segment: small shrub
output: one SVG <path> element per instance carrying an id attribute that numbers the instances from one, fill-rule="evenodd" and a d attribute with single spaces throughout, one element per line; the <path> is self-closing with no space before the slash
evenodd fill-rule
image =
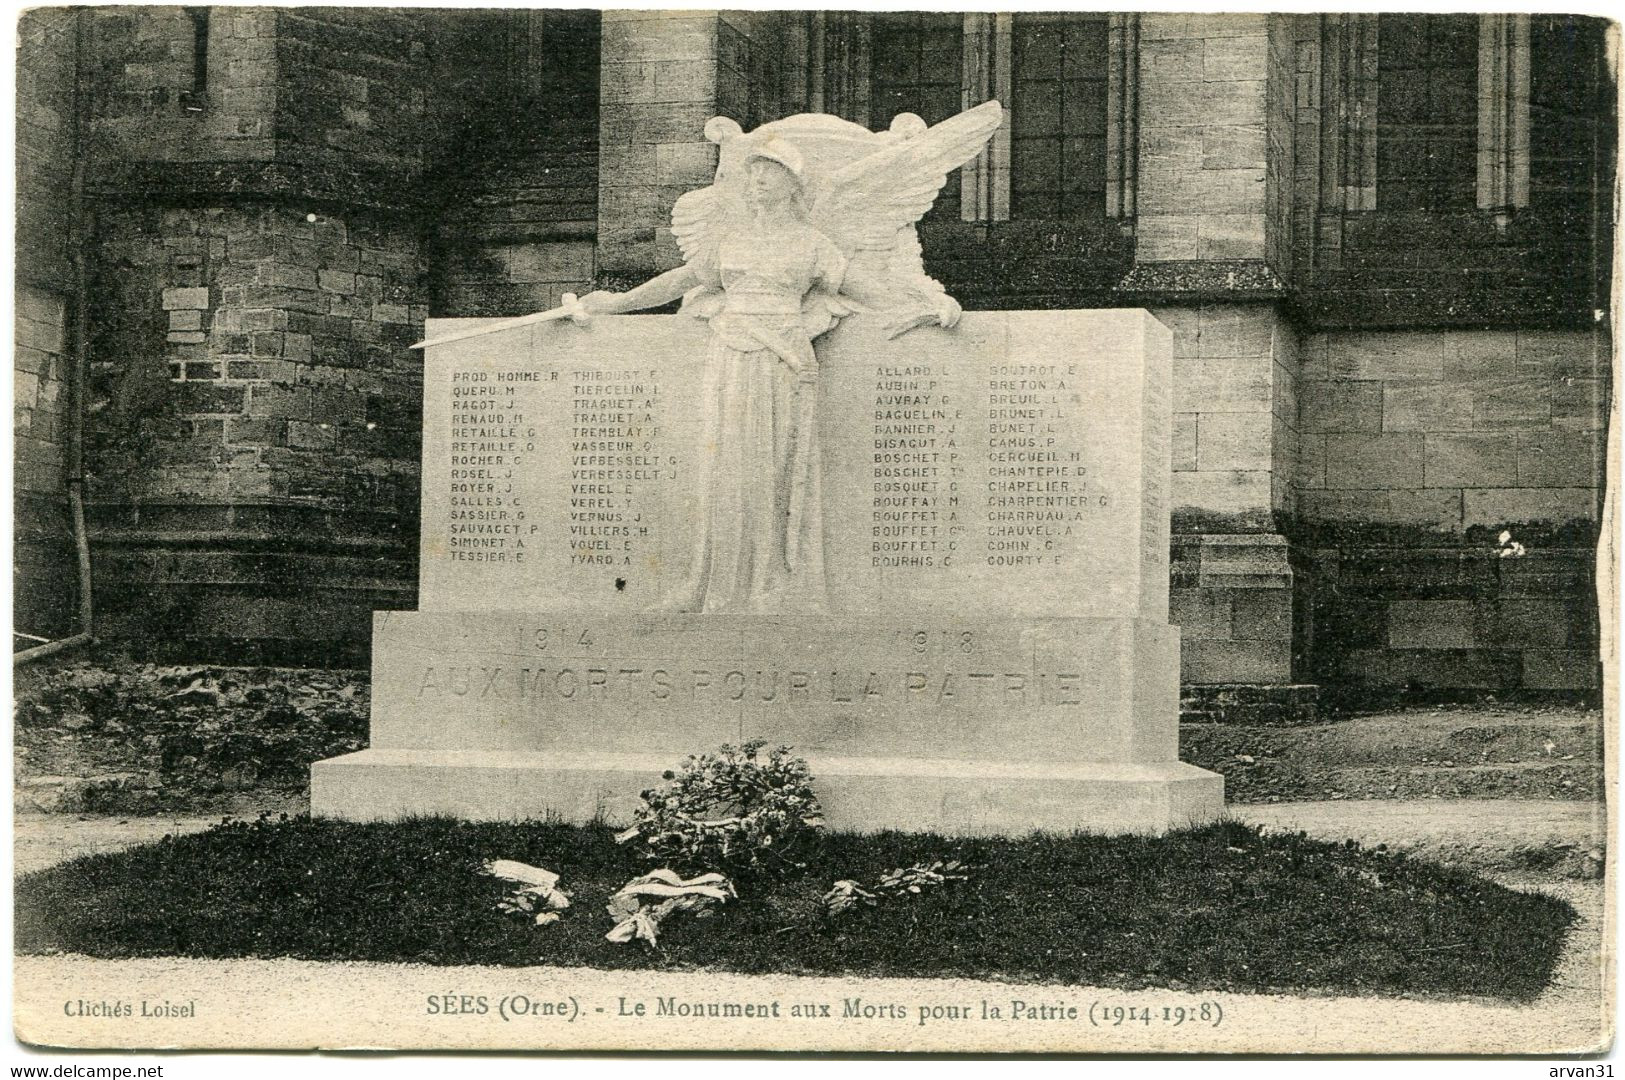
<path id="1" fill-rule="evenodd" d="M 716 753 L 688 757 L 677 770 L 665 772 L 666 785 L 641 792 L 643 804 L 635 813 L 635 824 L 617 837 L 623 842 L 639 840 L 648 858 L 665 864 L 700 870 L 781 873 L 805 867 L 794 856 L 822 831 L 822 808 L 809 785 L 811 779 L 805 759 L 791 757 L 789 746 L 776 747 L 763 759 L 758 756 L 766 741 L 756 739 L 741 746 L 723 745 Z"/>

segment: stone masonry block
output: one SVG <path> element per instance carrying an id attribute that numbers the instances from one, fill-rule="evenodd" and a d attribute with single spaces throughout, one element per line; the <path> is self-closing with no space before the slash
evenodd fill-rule
<path id="1" fill-rule="evenodd" d="M 52 364 L 53 354 L 38 349 L 19 345 L 14 350 L 14 368 L 47 377 Z M 1195 439 L 1193 430 L 1191 439 Z M 1194 441 L 1191 447 L 1194 453 Z"/>
<path id="2" fill-rule="evenodd" d="M 1208 82 L 1224 82 L 1262 80 L 1266 79 L 1268 62 L 1267 37 L 1262 34 L 1242 36 L 1205 38 L 1203 44 L 1202 78 Z"/>
<path id="3" fill-rule="evenodd" d="M 1201 137 L 1201 166 L 1204 170 L 1254 167 L 1260 161 L 1265 159 L 1267 150 L 1264 124 L 1247 124 L 1204 128 Z"/>
<path id="4" fill-rule="evenodd" d="M 1299 442 L 1298 477 L 1297 481 L 1300 488 L 1319 489 L 1326 487 L 1326 462 L 1325 453 L 1326 437 L 1322 435 L 1301 435 Z"/>
<path id="5" fill-rule="evenodd" d="M 1273 308 L 1266 305 L 1225 304 L 1204 306 L 1200 309 L 1198 348 L 1201 357 L 1238 357 L 1270 355 L 1279 319 Z"/>
<path id="6" fill-rule="evenodd" d="M 510 250 L 509 274 L 512 281 L 549 283 L 589 281 L 593 276 L 593 245 L 589 242 L 568 241 L 516 246 Z"/>
<path id="7" fill-rule="evenodd" d="M 1255 37 L 1266 38 L 1268 31 L 1268 17 L 1263 14 L 1232 12 L 1211 12 L 1207 13 L 1194 13 L 1184 16 L 1184 33 L 1207 40 L 1235 37 Z"/>
<path id="8" fill-rule="evenodd" d="M 1604 427 L 1608 406 L 1608 381 L 1601 379 L 1561 378 L 1554 383 L 1552 390 L 1552 424 L 1554 428 L 1570 431 L 1596 431 Z"/>
<path id="9" fill-rule="evenodd" d="M 319 286 L 317 270 L 302 266 L 272 265 L 269 269 L 267 284 L 277 287 L 300 289 L 317 290 Z"/>
<path id="10" fill-rule="evenodd" d="M 1461 492 L 1454 488 L 1427 488 L 1423 489 L 1397 489 L 1386 492 L 1388 501 L 1386 511 L 1369 520 L 1379 520 L 1394 524 L 1418 526 L 1439 531 L 1458 532 L 1462 525 L 1462 503 Z"/>
<path id="11" fill-rule="evenodd" d="M 603 22 L 602 43 L 604 55 L 633 60 L 713 59 L 716 55 L 717 17 L 709 14 L 690 13 L 683 17 L 674 13 L 646 11 L 617 13 L 615 18 L 606 17 Z M 646 17 L 633 21 L 621 17 L 625 15 L 641 15 Z"/>
<path id="12" fill-rule="evenodd" d="M 1192 307 L 1176 307 L 1169 306 L 1150 309 L 1153 316 L 1173 333 L 1173 357 L 1177 359 L 1199 356 L 1199 309 Z"/>
<path id="13" fill-rule="evenodd" d="M 326 269 L 318 271 L 318 286 L 321 291 L 331 293 L 343 295 L 352 295 L 356 289 L 356 274 Z"/>
<path id="14" fill-rule="evenodd" d="M 1510 689 L 1519 684 L 1521 654 L 1511 650 L 1456 650 L 1424 649 L 1356 649 L 1349 652 L 1343 664 L 1346 677 L 1355 682 L 1369 685 L 1397 687 L 1409 686 L 1493 689 Z"/>
<path id="15" fill-rule="evenodd" d="M 1478 639 L 1484 642 L 1496 642 L 1500 647 L 1561 649 L 1571 645 L 1571 629 L 1576 617 L 1575 605 L 1568 599 L 1536 598 L 1504 598 L 1482 608 L 1479 614 Z"/>
<path id="16" fill-rule="evenodd" d="M 1424 479 L 1425 486 L 1431 488 L 1464 487 L 1485 487 L 1516 484 L 1518 479 L 1518 446 L 1515 438 L 1497 435 L 1429 435 L 1424 436 L 1426 452 Z"/>
<path id="17" fill-rule="evenodd" d="M 1463 490 L 1463 523 L 1465 527 L 1482 526 L 1492 529 L 1525 524 L 1561 525 L 1597 519 L 1600 494 L 1594 487 L 1560 488 L 1507 487 Z"/>
<path id="18" fill-rule="evenodd" d="M 205 287 L 179 287 L 162 289 L 162 305 L 165 310 L 186 309 L 207 309 L 209 305 L 209 289 Z"/>
<path id="19" fill-rule="evenodd" d="M 1414 488 L 1423 486 L 1424 445 L 1422 436 L 1409 434 L 1333 434 L 1327 436 L 1327 488 Z"/>
<path id="20" fill-rule="evenodd" d="M 15 340 L 17 345 L 24 346 L 51 353 L 60 353 L 63 349 L 63 326 L 59 323 L 49 323 L 21 317 L 15 319 Z"/>
<path id="21" fill-rule="evenodd" d="M 714 59 L 689 60 L 685 59 L 610 63 L 603 65 L 600 80 L 601 105 L 641 103 L 684 102 L 710 99 L 715 95 L 718 81 L 718 68 Z"/>
<path id="22" fill-rule="evenodd" d="M 287 446 L 296 449 L 330 449 L 336 444 L 336 434 L 330 425 L 313 423 L 302 421 L 288 421 Z"/>
<path id="23" fill-rule="evenodd" d="M 1183 567 L 1192 567 L 1204 586 L 1211 584 L 1214 576 L 1270 576 L 1289 578 L 1291 574 L 1287 542 L 1280 535 L 1251 533 L 1237 534 L 1214 533 L 1174 537 L 1171 556 Z"/>
<path id="24" fill-rule="evenodd" d="M 628 141 L 623 143 L 603 146 L 600 151 L 599 167 L 606 183 L 624 186 L 641 179 L 647 182 L 653 180 L 656 166 L 657 150 L 654 144 L 641 141 Z"/>
<path id="25" fill-rule="evenodd" d="M 1252 215 L 1261 217 L 1266 213 L 1265 190 L 1266 170 L 1262 168 L 1247 169 L 1206 170 L 1198 173 L 1180 189 L 1179 198 L 1190 201 L 1165 204 L 1166 210 L 1182 207 L 1206 219 L 1214 215 Z"/>
<path id="26" fill-rule="evenodd" d="M 1266 248 L 1265 215 L 1261 213 L 1223 214 L 1202 214 L 1198 219 L 1199 258 L 1216 260 L 1262 258 Z"/>
<path id="27" fill-rule="evenodd" d="M 1197 469 L 1197 416 L 1193 414 L 1176 414 L 1173 419 L 1172 434 L 1172 471 L 1191 471 Z"/>
<path id="28" fill-rule="evenodd" d="M 186 382 L 176 387 L 178 407 L 183 414 L 224 414 L 241 413 L 244 407 L 246 392 L 244 387 L 207 382 Z"/>
<path id="29" fill-rule="evenodd" d="M 1149 262 L 1200 258 L 1201 242 L 1198 218 L 1190 215 L 1157 213 L 1143 208 L 1136 224 L 1136 247 L 1140 260 Z"/>
<path id="30" fill-rule="evenodd" d="M 1452 381 L 1516 375 L 1516 336 L 1508 331 L 1451 332 L 1445 339 L 1444 373 L 1447 379 Z"/>
<path id="31" fill-rule="evenodd" d="M 1298 384 L 1299 410 L 1299 429 L 1306 434 L 1362 432 L 1375 434 L 1383 429 L 1384 385 L 1379 382 L 1324 380 L 1306 380 Z"/>
<path id="32" fill-rule="evenodd" d="M 1273 364 L 1268 357 L 1252 356 L 1248 357 L 1197 357 L 1176 359 L 1173 366 L 1174 408 L 1176 412 L 1249 412 L 1260 413 L 1269 411 L 1272 395 Z"/>
<path id="33" fill-rule="evenodd" d="M 1173 80 L 1192 80 L 1199 77 L 1203 61 L 1204 42 L 1200 38 L 1148 39 L 1142 38 L 1139 55 L 1141 78 L 1149 83 L 1161 83 Z"/>
<path id="34" fill-rule="evenodd" d="M 265 417 L 279 419 L 304 419 L 310 416 L 310 389 L 303 387 L 277 385 L 253 386 L 249 402 L 248 414 L 252 417 Z"/>
<path id="35" fill-rule="evenodd" d="M 1592 331 L 1520 330 L 1516 337 L 1517 365 L 1520 373 L 1587 378 L 1607 375 L 1609 368 L 1609 348 L 1605 337 Z"/>
<path id="36" fill-rule="evenodd" d="M 1244 516 L 1269 509 L 1271 505 L 1270 473 L 1259 471 L 1225 470 L 1213 472 L 1183 472 L 1172 475 L 1171 504 L 1175 509 L 1189 509 L 1211 514 Z"/>
<path id="37" fill-rule="evenodd" d="M 1271 434 L 1270 413 L 1204 413 L 1198 415 L 1197 438 L 1197 469 L 1206 471 L 1226 469 L 1267 470 L 1271 464 Z"/>
<path id="38" fill-rule="evenodd" d="M 287 441 L 287 421 L 258 418 L 234 417 L 227 420 L 225 430 L 226 442 L 231 445 L 264 446 L 285 446 Z"/>
<path id="39" fill-rule="evenodd" d="M 51 325 L 60 325 L 65 319 L 65 302 L 62 297 L 22 284 L 15 290 L 16 316 Z"/>
<path id="40" fill-rule="evenodd" d="M 195 309 L 178 309 L 169 311 L 169 329 L 173 331 L 192 331 L 201 330 L 203 313 Z"/>
<path id="41" fill-rule="evenodd" d="M 1181 682 L 1187 684 L 1242 683 L 1291 683 L 1291 646 L 1289 641 L 1212 641 L 1198 640 L 1182 641 L 1181 656 Z"/>
<path id="42" fill-rule="evenodd" d="M 703 186 L 713 179 L 716 171 L 717 147 L 707 141 L 656 144 L 655 149 L 656 180 L 664 184 L 690 184 Z"/>
<path id="43" fill-rule="evenodd" d="M 1531 429 L 1548 427 L 1551 420 L 1552 379 L 1538 377 L 1481 380 L 1474 384 L 1474 427 L 1479 430 Z"/>
<path id="44" fill-rule="evenodd" d="M 1199 127 L 1261 122 L 1265 114 L 1265 80 L 1260 79 L 1219 82 L 1159 82 L 1142 80 L 1140 88 L 1142 123 L 1147 127 Z"/>
<path id="45" fill-rule="evenodd" d="M 1202 167 L 1203 129 L 1161 128 L 1153 126 L 1149 129 L 1142 128 L 1139 143 L 1139 161 L 1142 174 L 1149 172 L 1154 183 L 1179 183 L 1180 174 L 1198 170 Z"/>
<path id="46" fill-rule="evenodd" d="M 1517 451 L 1516 481 L 1519 485 L 1537 487 L 1544 486 L 1559 487 L 1601 486 L 1604 478 L 1602 453 L 1603 441 L 1599 432 L 1546 431 L 1521 433 L 1516 435 Z"/>
<path id="47" fill-rule="evenodd" d="M 1474 634 L 1474 602 L 1469 600 L 1394 600 L 1387 606 L 1388 645 L 1396 648 L 1473 649 L 1477 644 Z"/>
<path id="48" fill-rule="evenodd" d="M 1591 689 L 1601 684 L 1601 664 L 1596 653 L 1583 650 L 1530 649 L 1523 652 L 1523 686 L 1532 689 Z"/>
<path id="49" fill-rule="evenodd" d="M 1232 594 L 1229 590 L 1199 589 L 1175 589 L 1170 592 L 1169 623 L 1180 627 L 1182 641 L 1186 644 L 1195 639 L 1224 640 L 1232 637 Z"/>
<path id="50" fill-rule="evenodd" d="M 1382 425 L 1385 431 L 1468 432 L 1473 431 L 1473 391 L 1471 385 L 1423 382 L 1394 381 L 1383 384 Z"/>
<path id="51" fill-rule="evenodd" d="M 1374 380 L 1442 380 L 1444 373 L 1445 335 L 1429 332 L 1333 332 L 1325 335 L 1325 363 L 1330 375 L 1346 378 Z"/>
<path id="52" fill-rule="evenodd" d="M 1291 639 L 1293 598 L 1288 589 L 1267 590 L 1239 590 L 1233 593 L 1232 612 L 1232 638 L 1237 640 L 1284 641 Z"/>

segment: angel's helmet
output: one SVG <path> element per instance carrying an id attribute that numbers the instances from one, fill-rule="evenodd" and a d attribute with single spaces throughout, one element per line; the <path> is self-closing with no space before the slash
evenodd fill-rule
<path id="1" fill-rule="evenodd" d="M 744 163 L 753 199 L 772 200 L 776 198 L 784 198 L 799 206 L 803 203 L 804 195 L 803 182 L 805 163 L 801 151 L 790 141 L 777 136 L 770 136 L 752 147 L 746 155 Z M 763 168 L 760 163 L 771 163 L 771 168 Z"/>

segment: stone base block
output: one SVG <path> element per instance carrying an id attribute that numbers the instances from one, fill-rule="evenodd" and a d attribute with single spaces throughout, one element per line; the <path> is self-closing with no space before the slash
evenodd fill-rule
<path id="1" fill-rule="evenodd" d="M 890 829 L 951 835 L 1022 835 L 1030 831 L 1158 834 L 1215 820 L 1223 810 L 1223 776 L 1179 762 L 1145 764 L 870 757 L 809 757 L 830 828 L 863 833 Z M 316 763 L 312 768 L 311 805 L 316 816 L 373 821 L 420 815 L 448 815 L 470 820 L 561 819 L 576 823 L 600 821 L 615 825 L 628 823 L 641 790 L 659 783 L 661 771 L 674 764 L 667 756 L 372 749 Z"/>

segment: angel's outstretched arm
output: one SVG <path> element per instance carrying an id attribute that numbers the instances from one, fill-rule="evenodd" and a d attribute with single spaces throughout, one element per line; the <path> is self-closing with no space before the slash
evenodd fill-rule
<path id="1" fill-rule="evenodd" d="M 596 291 L 582 298 L 582 303 L 590 313 L 615 314 L 632 312 L 660 306 L 681 298 L 687 291 L 701 283 L 692 267 L 685 265 L 663 273 L 626 293 Z"/>

